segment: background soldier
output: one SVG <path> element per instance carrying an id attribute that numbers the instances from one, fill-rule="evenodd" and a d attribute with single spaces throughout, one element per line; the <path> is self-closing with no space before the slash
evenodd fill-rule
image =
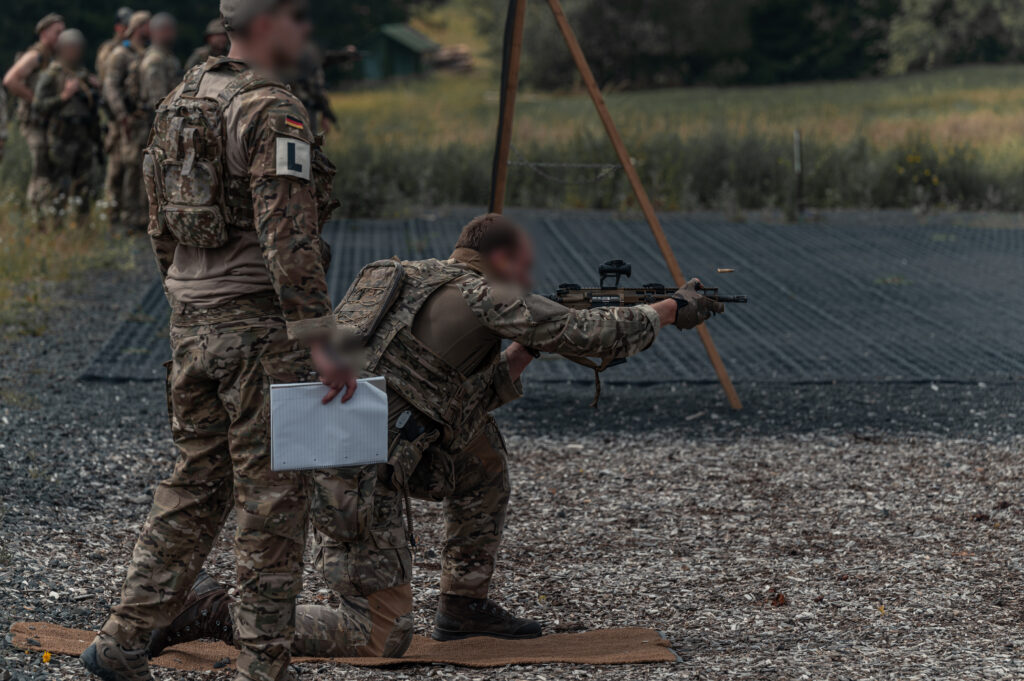
<path id="1" fill-rule="evenodd" d="M 36 25 L 37 42 L 22 54 L 4 77 L 3 86 L 18 99 L 17 117 L 20 131 L 27 144 L 30 156 L 31 173 L 27 195 L 30 204 L 38 205 L 41 194 L 45 193 L 47 154 L 45 133 L 40 123 L 33 114 L 32 103 L 39 74 L 52 60 L 57 39 L 66 27 L 62 15 L 51 13 L 42 18 Z"/>
<path id="2" fill-rule="evenodd" d="M 332 110 L 326 88 L 326 79 L 323 66 L 323 56 L 314 44 L 310 43 L 305 50 L 299 63 L 287 76 L 287 84 L 308 110 L 312 121 L 314 135 L 327 131 L 338 121 Z"/>
<path id="3" fill-rule="evenodd" d="M 172 475 L 157 487 L 151 512 L 135 548 L 119 602 L 81 661 L 104 681 L 143 681 L 150 678 L 145 648 L 151 630 L 165 625 L 185 598 L 232 505 L 235 509 L 238 600 L 233 613 L 239 646 L 238 679 L 276 681 L 287 679 L 296 597 L 301 585 L 306 512 L 305 476 L 270 471 L 269 432 L 269 383 L 303 381 L 314 365 L 335 398 L 343 389 L 350 398 L 356 386 L 353 372 L 342 367 L 327 348 L 336 327 L 327 290 L 320 230 L 330 211 L 333 168 L 317 148 L 302 104 L 281 84 L 262 75 L 295 62 L 311 29 L 303 0 L 221 0 L 221 13 L 232 38 L 232 58 L 215 59 L 192 71 L 156 114 L 145 175 L 151 208 L 150 235 L 172 311 L 169 382 L 173 437 L 180 455 Z"/>
<path id="4" fill-rule="evenodd" d="M 113 143 L 109 153 L 104 193 L 110 205 L 112 223 L 128 229 L 143 229 L 149 219 L 141 172 L 142 149 L 146 143 L 150 127 L 150 116 L 141 99 L 141 77 L 140 68 L 149 32 L 150 12 L 138 11 L 133 14 L 125 31 L 125 42 L 115 48 L 104 64 L 105 75 L 102 84 L 104 99 L 112 117 Z"/>
<path id="5" fill-rule="evenodd" d="M 218 18 L 210 21 L 206 28 L 205 35 L 205 44 L 196 48 L 186 62 L 185 67 L 186 72 L 197 65 L 205 62 L 209 57 L 223 56 L 227 54 L 230 47 L 230 42 L 224 27 L 222 19 Z"/>
<path id="6" fill-rule="evenodd" d="M 99 151 L 100 135 L 98 106 L 99 96 L 98 81 L 83 66 L 86 43 L 84 35 L 78 29 L 66 29 L 59 37 L 56 46 L 56 59 L 40 74 L 32 107 L 45 132 L 48 157 L 46 185 L 37 210 L 43 218 L 57 218 L 66 212 L 80 215 L 88 212 L 94 184 L 92 170 Z"/>
<path id="7" fill-rule="evenodd" d="M 102 83 L 105 72 L 104 66 L 107 59 L 116 47 L 122 43 L 124 39 L 124 33 L 130 21 L 133 11 L 128 7 L 121 7 L 116 11 L 113 37 L 101 43 L 98 49 L 95 64 L 95 70 Z"/>
<path id="8" fill-rule="evenodd" d="M 181 62 L 173 52 L 173 47 L 177 37 L 177 24 L 173 16 L 164 11 L 153 16 L 150 22 L 150 34 L 151 44 L 141 62 L 141 99 L 147 111 L 154 111 L 166 95 L 181 81 L 182 71 Z"/>
<path id="9" fill-rule="evenodd" d="M 664 325 L 692 329 L 723 307 L 696 292 L 696 279 L 677 292 L 675 298 L 648 305 L 575 311 L 530 292 L 533 248 L 524 230 L 500 215 L 478 217 L 464 229 L 451 259 L 402 263 L 405 275 L 396 301 L 375 329 L 365 328 L 382 310 L 365 304 L 390 287 L 396 267 L 391 260 L 369 266 L 360 275 L 337 310 L 338 321 L 370 332 L 362 371 L 387 377 L 391 444 L 388 465 L 315 472 L 311 514 L 315 531 L 315 565 L 340 596 L 340 607 L 299 606 L 293 653 L 314 656 L 402 656 L 412 639 L 411 553 L 401 511 L 405 495 L 443 503 L 447 536 L 443 551 L 441 593 L 433 637 L 442 641 L 481 635 L 525 639 L 541 635 L 539 623 L 514 617 L 487 597 L 503 530 L 510 491 L 505 444 L 489 412 L 522 395 L 521 375 L 533 358 L 532 349 L 574 357 L 625 358 L 649 348 Z M 154 655 L 163 647 L 213 633 L 210 616 L 223 611 L 228 592 L 202 581 L 193 592 L 190 603 L 167 629 L 154 636 Z M 367 478 L 377 489 L 366 493 Z M 515 341 L 502 353 L 503 341 Z"/>

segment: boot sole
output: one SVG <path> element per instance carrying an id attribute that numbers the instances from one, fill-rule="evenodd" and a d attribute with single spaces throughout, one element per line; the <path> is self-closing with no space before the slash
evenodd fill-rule
<path id="1" fill-rule="evenodd" d="M 523 634 L 519 635 L 511 634 L 483 633 L 474 633 L 458 632 L 435 628 L 431 635 L 432 639 L 440 642 L 460 640 L 477 637 L 488 637 L 509 640 L 521 640 L 539 638 L 544 634 Z"/>
<path id="2" fill-rule="evenodd" d="M 85 668 L 91 673 L 104 681 L 123 681 L 123 677 L 118 675 L 114 672 L 101 666 L 97 658 L 97 651 L 95 645 L 90 645 L 79 658 Z"/>

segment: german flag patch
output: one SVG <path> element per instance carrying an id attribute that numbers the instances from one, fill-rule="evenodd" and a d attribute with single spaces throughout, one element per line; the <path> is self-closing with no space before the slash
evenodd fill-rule
<path id="1" fill-rule="evenodd" d="M 286 116 L 284 121 L 286 125 L 292 128 L 299 130 L 305 130 L 305 126 L 303 122 L 291 116 Z"/>

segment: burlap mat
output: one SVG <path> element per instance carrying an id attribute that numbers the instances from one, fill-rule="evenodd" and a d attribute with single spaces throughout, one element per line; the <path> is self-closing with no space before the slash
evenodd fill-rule
<path id="1" fill-rule="evenodd" d="M 382 667 L 409 664 L 446 664 L 480 668 L 520 664 L 564 663 L 602 665 L 666 662 L 675 662 L 678 658 L 658 632 L 649 629 L 625 628 L 573 634 L 555 634 L 536 639 L 513 641 L 482 637 L 443 643 L 416 636 L 406 656 L 400 659 L 376 658 L 296 658 L 294 662 L 324 662 L 369 667 Z M 66 628 L 43 622 L 19 622 L 12 625 L 13 645 L 23 650 L 79 656 L 94 638 L 96 632 Z M 188 671 L 203 671 L 219 668 L 233 667 L 237 650 L 221 643 L 202 641 L 174 647 L 151 662 L 156 666 Z"/>

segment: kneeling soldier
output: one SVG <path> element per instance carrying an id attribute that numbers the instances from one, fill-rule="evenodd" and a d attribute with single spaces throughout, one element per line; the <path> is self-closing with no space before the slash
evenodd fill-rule
<path id="1" fill-rule="evenodd" d="M 449 261 L 379 262 L 365 268 L 336 312 L 339 323 L 356 328 L 365 344 L 361 370 L 388 378 L 391 456 L 388 465 L 320 471 L 314 475 L 311 513 L 315 530 L 315 565 L 340 596 L 340 607 L 299 606 L 292 653 L 306 656 L 402 656 L 412 639 L 411 536 L 408 496 L 444 503 L 446 527 L 440 602 L 432 637 L 443 641 L 478 635 L 527 639 L 542 634 L 538 622 L 516 618 L 487 597 L 504 526 L 510 491 L 505 444 L 489 412 L 522 396 L 520 377 L 537 350 L 577 357 L 625 358 L 649 348 L 664 325 L 693 328 L 723 307 L 696 292 L 696 281 L 679 290 L 674 298 L 650 305 L 576 311 L 530 292 L 534 248 L 525 230 L 500 215 L 486 215 L 466 226 Z M 192 591 L 191 606 L 154 638 L 153 655 L 166 646 L 216 632 L 211 620 L 223 612 L 228 593 L 204 580 Z M 514 341 L 504 353 L 500 348 L 505 340 Z"/>

